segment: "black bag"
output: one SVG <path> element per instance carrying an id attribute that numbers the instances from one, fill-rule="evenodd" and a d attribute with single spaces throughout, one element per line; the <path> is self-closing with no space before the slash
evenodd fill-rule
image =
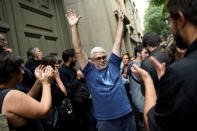
<path id="1" fill-rule="evenodd" d="M 77 89 L 73 95 L 71 99 L 73 102 L 77 102 L 82 103 L 86 102 L 88 99 L 90 94 L 89 91 L 87 84 L 86 85 L 85 80 L 80 80 L 80 81 L 79 85 Z"/>
<path id="2" fill-rule="evenodd" d="M 65 97 L 61 103 L 59 107 L 58 105 L 58 112 L 60 116 L 61 117 L 65 119 L 66 119 L 70 116 L 68 115 L 71 115 L 72 111 L 72 105 L 70 100 L 66 97 Z"/>
<path id="3" fill-rule="evenodd" d="M 70 120 L 72 116 L 71 117 L 72 113 L 72 105 L 70 101 L 67 97 L 65 97 L 60 104 L 57 105 L 52 108 L 51 113 L 48 119 L 44 121 L 45 125 L 48 125 L 46 126 L 50 129 L 51 128 L 57 129 L 55 128 L 60 128 L 66 123 L 63 123 L 67 120 Z"/>

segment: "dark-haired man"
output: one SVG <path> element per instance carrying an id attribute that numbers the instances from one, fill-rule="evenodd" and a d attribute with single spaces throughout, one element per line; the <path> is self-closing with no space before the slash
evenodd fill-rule
<path id="1" fill-rule="evenodd" d="M 168 64 L 169 66 L 169 61 L 167 55 L 163 52 L 162 52 L 160 47 L 161 39 L 159 35 L 155 32 L 150 32 L 146 33 L 143 37 L 143 41 L 142 39 L 143 46 L 147 48 L 147 52 L 148 51 L 150 55 L 143 61 L 142 60 L 141 67 L 142 68 L 148 72 L 151 76 L 153 80 L 155 86 L 156 88 L 156 92 L 158 89 L 157 90 L 158 81 L 159 81 L 157 77 L 157 73 L 153 64 L 150 59 L 150 56 L 154 56 L 157 60 L 158 59 L 160 63 L 161 63 L 165 62 L 167 66 Z M 144 94 L 144 90 L 142 90 L 143 95 Z"/>
<path id="2" fill-rule="evenodd" d="M 161 78 L 158 84 L 159 88 L 157 96 L 152 83 L 150 77 L 147 72 L 134 66 L 133 71 L 140 74 L 145 84 L 145 99 L 144 116 L 145 120 L 151 131 L 186 131 L 197 130 L 196 122 L 195 120 L 197 117 L 197 67 L 196 69 L 197 61 L 197 12 L 196 8 L 197 4 L 197 0 L 169 0 L 167 4 L 167 8 L 170 16 L 166 19 L 171 22 L 171 28 L 178 47 L 182 49 L 187 48 L 187 51 L 183 59 L 167 67 L 166 72 L 164 66 L 160 64 L 157 60 L 152 59 L 156 66 L 157 67 L 158 77 Z"/>
<path id="3" fill-rule="evenodd" d="M 132 103 L 135 114 L 137 127 L 140 131 L 140 128 L 144 128 L 145 127 L 143 119 L 144 105 L 144 97 L 141 91 L 141 86 L 140 79 L 132 72 L 131 71 L 131 67 L 135 64 L 140 67 L 141 67 L 141 62 L 149 55 L 146 48 L 140 45 L 137 45 L 134 51 L 134 53 L 135 59 L 129 63 L 127 70 L 127 73 L 129 77 L 130 88 L 130 92 L 132 97 Z"/>
<path id="4" fill-rule="evenodd" d="M 71 102 L 73 106 L 73 112 L 72 114 L 74 117 L 68 121 L 65 122 L 65 128 L 69 130 L 81 130 L 79 129 L 85 130 L 89 130 L 87 129 L 83 129 L 87 127 L 87 120 L 84 114 L 85 114 L 83 106 L 81 106 L 85 103 L 82 103 L 82 104 L 73 100 L 74 95 L 79 87 L 80 83 L 80 80 L 82 76 L 81 73 L 76 72 L 76 71 L 74 68 L 77 60 L 76 58 L 74 49 L 65 49 L 62 54 L 62 58 L 64 62 L 62 66 L 59 69 L 60 77 L 63 83 L 66 88 L 68 95 L 68 96 L 71 100 Z"/>
<path id="5" fill-rule="evenodd" d="M 71 97 L 74 93 L 78 87 L 80 78 L 82 77 L 78 75 L 77 74 L 77 73 L 75 69 L 74 69 L 76 62 L 75 52 L 74 49 L 68 49 L 64 50 L 62 54 L 62 58 L 64 62 L 63 64 L 59 69 L 60 77 L 64 85 L 67 89 L 68 96 Z"/>
<path id="6" fill-rule="evenodd" d="M 141 67 L 141 63 L 147 56 L 148 58 L 148 53 L 146 48 L 145 48 L 140 45 L 139 45 L 135 47 L 134 53 L 135 59 L 129 63 L 127 71 L 128 76 L 129 75 L 130 91 L 132 98 L 132 102 L 137 110 L 139 112 L 143 113 L 144 107 L 144 97 L 141 92 L 141 86 L 139 78 L 133 73 L 131 72 L 131 68 L 133 65 L 134 64 L 139 65 L 137 66 Z"/>

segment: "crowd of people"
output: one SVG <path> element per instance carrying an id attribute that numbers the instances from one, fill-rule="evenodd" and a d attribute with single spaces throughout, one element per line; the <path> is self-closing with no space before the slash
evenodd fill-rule
<path id="1" fill-rule="evenodd" d="M 65 49 L 62 53 L 63 64 L 60 66 L 59 60 L 53 56 L 44 56 L 41 50 L 37 47 L 27 49 L 27 61 L 25 64 L 22 57 L 16 55 L 12 49 L 6 47 L 7 42 L 5 41 L 4 36 L 0 33 L 0 113 L 4 114 L 7 118 L 10 130 L 23 131 L 51 131 L 56 130 L 79 131 L 151 131 L 197 130 L 195 123 L 197 105 L 197 89 L 197 69 L 195 69 L 197 53 L 197 22 L 196 11 L 197 0 L 168 0 L 167 5 L 169 16 L 166 20 L 170 21 L 172 32 L 174 38 L 169 41 L 165 47 L 160 45 L 162 41 L 159 35 L 155 32 L 148 32 L 143 37 L 142 44 L 136 45 L 132 59 L 129 53 L 121 54 L 121 48 L 124 29 L 124 14 L 121 9 L 117 10 L 117 28 L 114 43 L 109 60 L 106 51 L 101 47 L 94 47 L 88 56 L 83 49 L 78 30 L 78 24 L 81 17 L 77 15 L 75 11 L 70 10 L 65 14 L 71 29 L 73 49 Z M 78 60 L 80 69 L 76 70 L 75 65 Z"/>

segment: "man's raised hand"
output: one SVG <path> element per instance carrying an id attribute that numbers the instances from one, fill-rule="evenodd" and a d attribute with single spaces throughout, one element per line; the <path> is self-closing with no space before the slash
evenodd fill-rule
<path id="1" fill-rule="evenodd" d="M 123 13 L 122 9 L 119 9 L 115 11 L 115 15 L 116 13 L 118 17 L 118 19 L 123 21 L 124 17 L 124 13 Z"/>
<path id="2" fill-rule="evenodd" d="M 71 27 L 77 25 L 81 17 L 82 16 L 78 16 L 77 18 L 75 10 L 73 12 L 71 9 L 66 13 L 68 14 L 65 14 Z"/>

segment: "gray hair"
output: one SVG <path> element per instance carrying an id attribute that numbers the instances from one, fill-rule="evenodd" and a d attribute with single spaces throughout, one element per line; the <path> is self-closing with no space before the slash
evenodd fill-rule
<path id="1" fill-rule="evenodd" d="M 105 53 L 106 51 L 101 47 L 94 47 L 90 52 L 90 58 L 93 58 L 93 55 L 96 53 Z"/>
<path id="2" fill-rule="evenodd" d="M 28 60 L 33 59 L 34 54 L 36 53 L 36 49 L 40 49 L 37 47 L 32 47 L 34 48 L 29 48 L 27 51 L 27 58 L 30 59 Z"/>

